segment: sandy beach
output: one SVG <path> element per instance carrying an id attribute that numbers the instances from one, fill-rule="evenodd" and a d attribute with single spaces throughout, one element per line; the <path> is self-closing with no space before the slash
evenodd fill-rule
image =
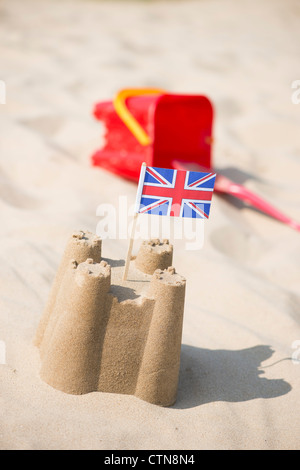
<path id="1" fill-rule="evenodd" d="M 121 197 L 126 197 L 129 205 L 134 203 L 137 185 L 91 165 L 91 156 L 103 143 L 103 126 L 91 115 L 95 103 L 112 98 L 118 90 L 128 87 L 157 87 L 173 93 L 205 94 L 215 105 L 213 163 L 218 172 L 245 186 L 300 223 L 300 93 L 298 104 L 291 84 L 300 79 L 300 9 L 298 0 L 108 1 L 84 0 L 1 0 L 0 5 L 0 80 L 6 84 L 6 103 L 0 105 L 0 212 L 1 216 L 0 269 L 0 450 L 106 449 L 110 450 L 171 449 L 200 450 L 299 449 L 300 388 L 300 233 L 231 197 L 214 194 L 210 217 L 205 223 L 203 248 L 188 251 L 185 239 L 175 239 L 173 264 L 186 281 L 186 287 L 178 393 L 176 403 L 169 407 L 156 406 L 131 395 L 99 392 L 73 395 L 54 389 L 40 378 L 41 359 L 34 338 L 68 238 L 74 230 L 87 230 L 96 233 L 100 219 L 98 206 L 110 204 L 117 208 Z M 126 258 L 128 239 L 105 239 L 102 256 L 117 262 Z"/>

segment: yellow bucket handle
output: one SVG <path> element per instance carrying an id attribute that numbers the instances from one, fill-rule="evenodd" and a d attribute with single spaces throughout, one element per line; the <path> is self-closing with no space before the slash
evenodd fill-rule
<path id="1" fill-rule="evenodd" d="M 149 136 L 137 121 L 128 109 L 126 105 L 126 99 L 133 96 L 139 96 L 147 94 L 163 94 L 166 92 L 164 90 L 152 88 L 146 88 L 144 89 L 126 89 L 119 91 L 113 100 L 113 104 L 116 112 L 120 118 L 129 129 L 136 138 L 141 145 L 146 146 L 151 144 L 151 140 Z"/>

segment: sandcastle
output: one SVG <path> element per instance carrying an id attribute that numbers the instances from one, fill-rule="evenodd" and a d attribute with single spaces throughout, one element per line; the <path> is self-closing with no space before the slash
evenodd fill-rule
<path id="1" fill-rule="evenodd" d="M 131 394 L 153 404 L 164 406 L 171 406 L 176 400 L 179 371 L 185 292 L 185 279 L 177 273 L 172 265 L 173 248 L 167 240 L 152 240 L 143 242 L 135 259 L 130 262 L 129 280 L 121 282 L 124 261 L 103 259 L 101 254 L 102 240 L 91 232 L 81 231 L 72 235 L 69 239 L 52 287 L 47 304 L 36 333 L 35 342 L 40 351 L 41 363 L 40 376 L 47 383 L 57 389 L 70 394 L 83 394 L 95 391 L 127 394 Z"/>

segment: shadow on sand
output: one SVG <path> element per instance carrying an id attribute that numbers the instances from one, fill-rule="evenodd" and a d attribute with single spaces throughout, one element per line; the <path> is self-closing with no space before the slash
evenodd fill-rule
<path id="1" fill-rule="evenodd" d="M 240 402 L 260 398 L 270 398 L 283 395 L 291 391 L 291 385 L 282 379 L 267 379 L 261 376 L 265 373 L 260 368 L 261 363 L 272 356 L 273 351 L 269 346 L 261 345 L 241 350 L 212 350 L 199 348 L 186 345 L 182 345 L 181 356 L 181 363 L 178 390 L 177 401 L 172 408 L 183 409 L 190 408 L 207 403 L 219 401 L 232 402 Z"/>

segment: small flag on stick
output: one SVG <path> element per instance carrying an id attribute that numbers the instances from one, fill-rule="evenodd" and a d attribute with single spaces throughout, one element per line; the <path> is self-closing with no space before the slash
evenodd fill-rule
<path id="1" fill-rule="evenodd" d="M 210 209 L 216 174 L 210 173 L 152 167 L 142 166 L 139 182 L 136 201 L 136 212 L 177 217 L 208 218 Z"/>
<path id="2" fill-rule="evenodd" d="M 127 277 L 132 248 L 137 217 L 139 213 L 146 214 L 207 219 L 209 216 L 216 175 L 215 173 L 209 173 L 194 171 L 148 167 L 143 163 L 141 169 L 136 199 L 136 204 L 131 236 L 127 256 L 123 278 L 124 281 Z"/>

